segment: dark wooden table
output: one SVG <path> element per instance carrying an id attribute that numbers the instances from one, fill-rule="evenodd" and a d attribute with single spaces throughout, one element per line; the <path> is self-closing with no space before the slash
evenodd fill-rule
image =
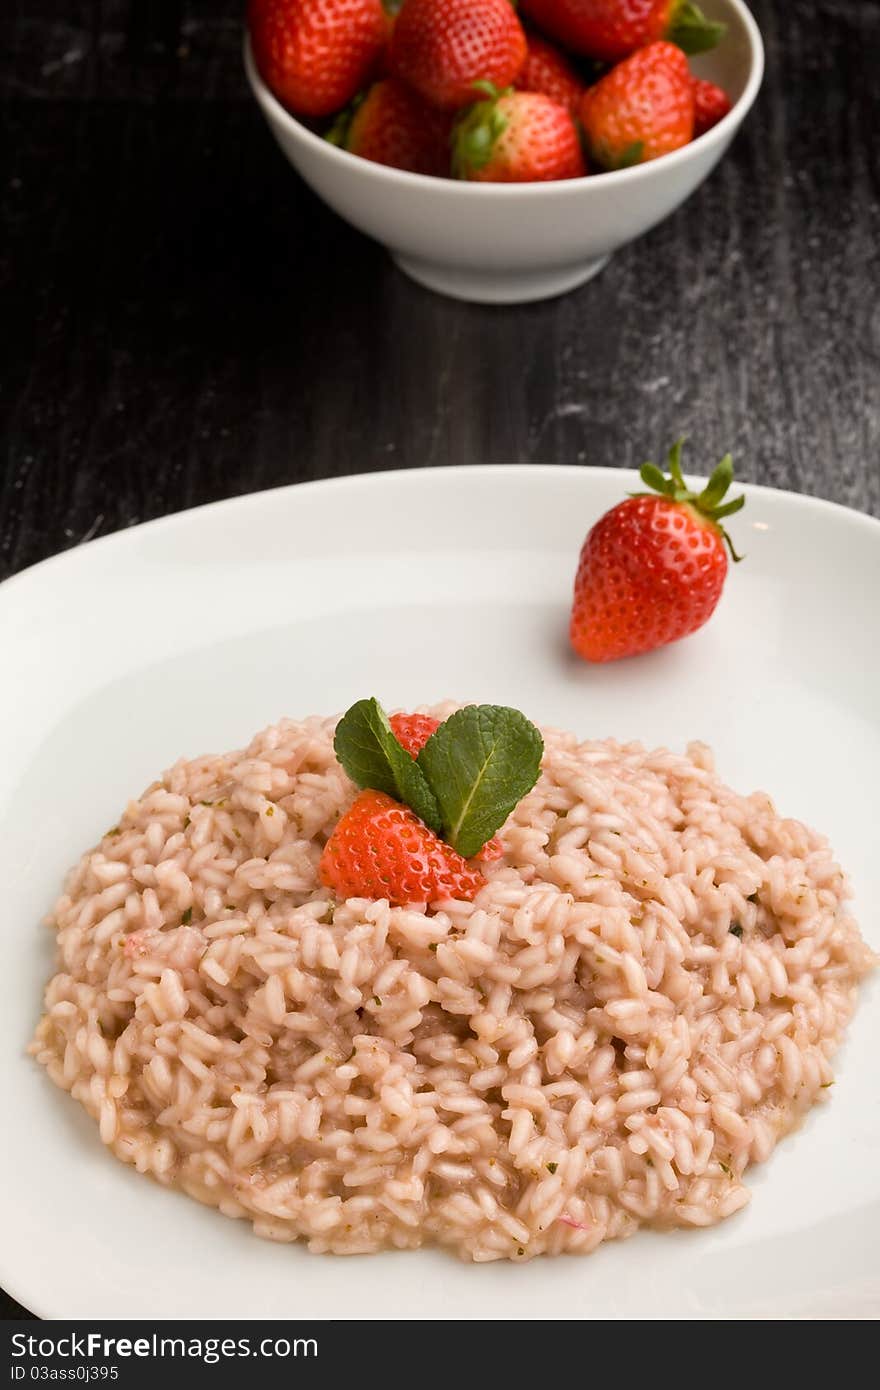
<path id="1" fill-rule="evenodd" d="M 691 435 L 693 469 L 711 466 L 729 447 L 743 477 L 821 496 L 880 515 L 880 215 L 880 0 L 753 0 L 769 51 L 765 89 L 734 149 L 704 188 L 664 225 L 616 256 L 598 279 L 566 299 L 499 311 L 432 297 L 395 272 L 383 253 L 332 216 L 302 186 L 271 142 L 241 78 L 239 0 L 7 0 L 0 15 L 6 153 L 0 188 L 6 235 L 0 248 L 3 456 L 0 478 L 0 577 L 94 536 L 210 500 L 304 479 L 390 468 L 499 461 L 633 465 L 658 454 L 681 432 Z M 0 1317 L 22 1313 L 0 1294 Z"/>

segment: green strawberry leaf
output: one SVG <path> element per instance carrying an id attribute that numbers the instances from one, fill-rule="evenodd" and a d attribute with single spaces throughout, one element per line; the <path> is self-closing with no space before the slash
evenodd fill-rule
<path id="1" fill-rule="evenodd" d="M 640 476 L 643 482 L 650 488 L 665 496 L 673 497 L 676 490 L 676 484 L 672 478 L 667 479 L 659 468 L 654 463 L 645 463 L 640 470 Z M 640 494 L 631 494 L 635 496 Z"/>
<path id="2" fill-rule="evenodd" d="M 734 473 L 732 457 L 728 452 L 713 472 L 706 487 L 697 499 L 698 508 L 708 514 L 713 513 L 718 507 L 733 482 Z"/>
<path id="3" fill-rule="evenodd" d="M 716 507 L 712 514 L 713 520 L 718 521 L 739 511 L 745 506 L 746 499 L 745 496 L 741 496 L 723 506 Z"/>
<path id="4" fill-rule="evenodd" d="M 685 53 L 691 56 L 707 51 L 715 47 L 725 35 L 727 27 L 724 23 L 711 21 L 704 15 L 697 5 L 687 0 L 681 0 L 674 13 L 672 24 L 667 33 L 666 37 L 681 48 Z"/>
<path id="5" fill-rule="evenodd" d="M 454 177 L 467 180 L 471 173 L 486 167 L 493 155 L 496 144 L 507 128 L 508 120 L 498 108 L 498 98 L 508 95 L 512 89 L 498 90 L 493 84 L 483 81 L 478 81 L 472 84 L 477 91 L 487 94 L 485 98 L 466 108 L 458 118 L 452 132 L 453 168 Z"/>
<path id="6" fill-rule="evenodd" d="M 346 150 L 350 149 L 350 138 L 355 116 L 365 100 L 367 92 L 359 92 L 346 107 L 341 110 L 325 133 L 323 138 L 329 143 L 339 148 Z"/>
<path id="7" fill-rule="evenodd" d="M 533 787 L 539 774 L 544 742 L 537 728 L 518 710 L 495 705 L 469 706 L 453 714 L 429 737 L 416 760 L 433 790 L 440 808 L 443 838 L 466 858 L 472 857 L 493 836 L 522 797 Z"/>
<path id="8" fill-rule="evenodd" d="M 334 742 L 336 755 L 351 779 L 361 788 L 378 790 L 409 806 L 431 829 L 439 832 L 442 822 L 438 800 L 431 788 L 424 771 L 398 741 L 391 728 L 387 715 L 375 698 L 359 700 L 346 713 L 337 726 Z"/>
<path id="9" fill-rule="evenodd" d="M 743 557 L 736 552 L 732 539 L 720 522 L 743 508 L 746 498 L 742 497 L 722 503 L 735 477 L 731 454 L 726 455 L 712 473 L 705 488 L 698 495 L 688 487 L 681 468 L 681 452 L 685 441 L 682 437 L 672 447 L 669 454 L 670 477 L 666 477 L 653 463 L 646 463 L 640 471 L 641 479 L 653 492 L 629 494 L 634 497 L 647 496 L 658 493 L 677 503 L 688 504 L 714 525 L 728 547 L 733 561 L 739 563 Z"/>
<path id="10" fill-rule="evenodd" d="M 632 167 L 641 163 L 644 156 L 644 141 L 634 141 L 613 159 L 612 169 L 623 169 Z"/>

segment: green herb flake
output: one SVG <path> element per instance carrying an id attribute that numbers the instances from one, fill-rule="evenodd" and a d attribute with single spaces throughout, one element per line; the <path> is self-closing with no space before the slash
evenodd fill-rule
<path id="1" fill-rule="evenodd" d="M 373 999 L 374 1004 L 378 1007 L 382 1007 L 382 999 L 374 994 Z"/>
<path id="2" fill-rule="evenodd" d="M 187 815 L 183 822 L 183 829 L 185 830 L 189 827 L 191 823 L 191 819 L 189 815 Z"/>
<path id="3" fill-rule="evenodd" d="M 732 1178 L 733 1174 L 732 1170 L 729 1165 L 722 1161 L 719 1161 L 719 1165 L 724 1173 L 730 1178 Z"/>
<path id="4" fill-rule="evenodd" d="M 732 924 L 729 929 L 729 933 L 740 939 L 743 937 L 743 927 L 739 924 Z"/>
<path id="5" fill-rule="evenodd" d="M 517 1255 L 519 1256 L 523 1256 L 525 1252 L 523 1247 L 519 1246 L 517 1250 Z"/>
<path id="6" fill-rule="evenodd" d="M 380 791 L 408 805 L 423 822 L 437 832 L 441 827 L 441 818 L 437 798 L 424 771 L 398 741 L 392 729 L 386 713 L 375 698 L 357 701 L 346 713 L 337 726 L 334 741 L 335 754 L 349 776 L 360 788 Z"/>
<path id="7" fill-rule="evenodd" d="M 554 1176 L 557 1171 L 559 1166 L 557 1162 L 548 1162 L 546 1165 L 547 1170 Z"/>
<path id="8" fill-rule="evenodd" d="M 435 942 L 431 942 L 428 947 L 429 951 L 435 954 L 437 953 L 439 943 Z"/>
<path id="9" fill-rule="evenodd" d="M 105 834 L 104 838 L 109 838 L 117 836 L 121 833 L 121 828 L 117 825 L 110 828 Z"/>
<path id="10" fill-rule="evenodd" d="M 502 706 L 468 706 L 455 713 L 432 734 L 419 753 L 417 762 L 439 802 L 443 838 L 465 858 L 471 858 L 499 829 L 515 806 L 537 782 L 544 743 L 539 731 L 520 711 Z"/>
<path id="11" fill-rule="evenodd" d="M 211 801 L 205 800 L 201 800 L 199 804 L 204 807 L 211 807 L 215 804 Z"/>
<path id="12" fill-rule="evenodd" d="M 193 915 L 193 909 L 191 906 L 186 909 L 181 918 L 181 925 L 187 926 L 191 924 Z"/>
<path id="13" fill-rule="evenodd" d="M 265 813 L 268 818 L 274 816 L 274 806 L 271 805 L 266 808 Z"/>

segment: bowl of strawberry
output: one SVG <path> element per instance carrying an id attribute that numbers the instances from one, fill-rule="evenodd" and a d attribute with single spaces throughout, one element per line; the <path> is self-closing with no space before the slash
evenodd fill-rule
<path id="1" fill-rule="evenodd" d="M 648 231 L 685 201 L 719 162 L 757 95 L 763 72 L 762 37 L 742 0 L 610 0 L 439 0 L 249 0 L 245 64 L 252 89 L 279 147 L 307 183 L 343 218 L 387 247 L 402 270 L 428 288 L 457 298 L 486 303 L 514 303 L 563 294 L 597 274 L 613 252 Z"/>

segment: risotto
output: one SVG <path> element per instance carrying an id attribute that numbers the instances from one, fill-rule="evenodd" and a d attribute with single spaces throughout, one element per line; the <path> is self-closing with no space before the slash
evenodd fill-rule
<path id="1" fill-rule="evenodd" d="M 334 902 L 316 872 L 325 841 L 356 792 L 333 753 L 334 720 L 315 718 L 269 727 L 244 751 L 180 762 L 143 794 L 71 873 L 52 917 L 59 957 L 32 1050 L 56 1083 L 86 1107 L 116 1157 L 280 1241 L 304 1240 L 313 1252 L 357 1253 L 438 1243 L 475 1262 L 590 1250 L 641 1226 L 706 1226 L 732 1215 L 750 1199 L 743 1177 L 832 1085 L 831 1064 L 872 958 L 846 908 L 847 883 L 822 836 L 778 814 L 767 795 L 738 796 L 717 779 L 708 749 L 694 743 L 685 756 L 547 730 L 541 776 L 499 833 L 503 855 L 484 867 L 486 882 L 474 901 L 400 907 L 358 898 Z"/>

